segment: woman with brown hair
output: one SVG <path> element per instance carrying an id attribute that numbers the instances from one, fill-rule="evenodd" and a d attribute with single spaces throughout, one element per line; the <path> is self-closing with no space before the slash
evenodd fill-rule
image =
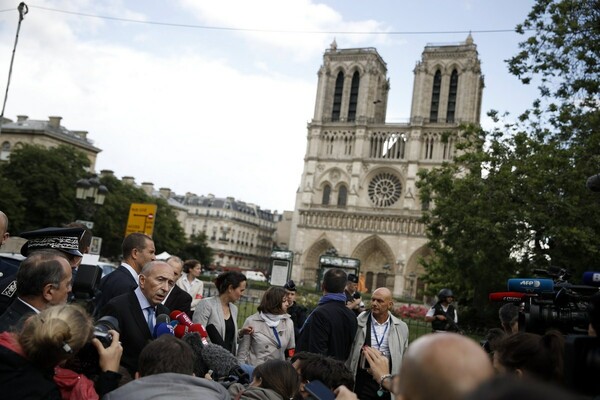
<path id="1" fill-rule="evenodd" d="M 243 329 L 250 330 L 250 334 L 243 336 L 240 342 L 237 357 L 239 363 L 256 366 L 268 360 L 274 359 L 285 360 L 286 356 L 286 350 L 295 349 L 294 326 L 290 316 L 286 313 L 288 304 L 286 290 L 279 287 L 270 287 L 264 294 L 258 307 L 258 312 L 248 317 L 244 323 Z"/>
<path id="2" fill-rule="evenodd" d="M 291 400 L 299 398 L 300 377 L 294 368 L 289 362 L 281 360 L 269 360 L 255 368 L 252 375 L 253 380 L 247 388 L 238 383 L 231 384 L 228 389 L 234 400 L 246 399 L 261 400 Z"/>
<path id="3" fill-rule="evenodd" d="M 70 398 L 98 398 L 92 382 L 84 376 L 58 367 L 74 356 L 85 345 L 92 341 L 99 354 L 101 374 L 99 391 L 101 395 L 116 387 L 121 375 L 117 373 L 122 352 L 118 332 L 111 331 L 113 338 L 111 346 L 106 349 L 93 335 L 94 328 L 92 321 L 83 308 L 73 305 L 60 305 L 48 308 L 38 314 L 34 314 L 25 320 L 19 332 L 4 332 L 0 334 L 0 393 L 7 399 L 33 398 L 48 399 L 60 399 L 66 394 L 76 393 Z M 74 377 L 74 385 L 70 386 L 59 377 Z"/>

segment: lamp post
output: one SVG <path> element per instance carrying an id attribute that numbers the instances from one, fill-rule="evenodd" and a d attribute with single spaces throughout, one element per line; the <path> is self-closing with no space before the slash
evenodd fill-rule
<path id="1" fill-rule="evenodd" d="M 109 191 L 106 186 L 102 185 L 98 177 L 95 176 L 89 179 L 83 178 L 76 182 L 76 198 L 81 200 L 83 217 L 87 220 L 92 218 L 96 210 L 97 206 L 102 206 Z M 94 224 L 90 221 L 86 221 L 90 225 Z M 93 227 L 87 226 L 91 229 Z"/>

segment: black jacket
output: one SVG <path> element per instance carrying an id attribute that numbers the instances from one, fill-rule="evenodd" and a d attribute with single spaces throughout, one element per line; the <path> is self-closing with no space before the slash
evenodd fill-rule
<path id="1" fill-rule="evenodd" d="M 138 285 L 136 279 L 134 279 L 130 272 L 122 265 L 108 275 L 102 278 L 99 286 L 100 294 L 96 297 L 95 314 L 98 314 L 110 300 L 120 295 L 131 292 L 136 289 Z"/>
<path id="2" fill-rule="evenodd" d="M 334 357 L 339 360 L 346 361 L 357 330 L 357 320 L 355 314 L 347 308 L 344 301 L 330 301 L 326 303 L 318 306 L 314 310 L 308 317 L 301 331 L 299 340 L 296 344 L 296 351 L 306 351 Z"/>
<path id="3" fill-rule="evenodd" d="M 128 369 L 132 377 L 138 369 L 138 358 L 144 346 L 152 339 L 152 335 L 148 327 L 147 321 L 138 301 L 135 292 L 131 292 L 118 296 L 108 302 L 104 309 L 101 312 L 101 316 L 109 315 L 117 318 L 119 325 L 120 338 L 123 348 L 123 354 L 121 360 L 121 365 Z M 169 315 L 169 309 L 162 304 L 158 304 L 156 308 L 156 315 L 165 314 Z"/>
<path id="4" fill-rule="evenodd" d="M 34 310 L 30 307 L 26 305 L 23 301 L 17 298 L 0 317 L 0 332 L 10 331 L 8 330 L 16 331 L 20 330 L 21 325 L 23 317 L 34 313 Z"/>
<path id="5" fill-rule="evenodd" d="M 176 285 L 174 285 L 166 300 L 164 305 L 170 310 L 174 311 L 176 310 L 181 311 L 187 314 L 191 319 L 193 315 L 191 311 L 191 306 L 192 298 L 187 292 Z"/>

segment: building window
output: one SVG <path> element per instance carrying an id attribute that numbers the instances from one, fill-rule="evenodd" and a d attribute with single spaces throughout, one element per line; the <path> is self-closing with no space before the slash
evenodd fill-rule
<path id="1" fill-rule="evenodd" d="M 433 159 L 434 141 L 434 137 L 430 136 L 427 136 L 424 141 L 424 158 L 427 159 Z"/>
<path id="2" fill-rule="evenodd" d="M 368 191 L 369 198 L 376 207 L 388 207 L 396 203 L 400 197 L 402 188 L 402 185 L 399 178 L 393 174 L 385 172 L 387 173 L 380 173 L 373 178 L 369 184 Z"/>
<path id="3" fill-rule="evenodd" d="M 441 74 L 440 70 L 437 70 L 434 76 L 432 95 L 431 107 L 430 112 L 430 122 L 437 122 L 438 118 L 439 103 L 440 99 L 441 81 Z"/>
<path id="4" fill-rule="evenodd" d="M 347 188 L 344 186 L 340 186 L 338 192 L 338 199 L 337 204 L 339 207 L 343 207 L 346 206 L 347 202 Z"/>
<path id="5" fill-rule="evenodd" d="M 344 74 L 340 71 L 338 74 L 336 81 L 334 94 L 332 114 L 332 121 L 339 121 L 340 119 L 341 107 L 343 90 L 344 80 Z"/>
<path id="6" fill-rule="evenodd" d="M 351 86 L 349 105 L 348 117 L 348 121 L 356 121 L 356 115 L 358 99 L 359 90 L 360 76 L 357 70 L 353 75 Z"/>
<path id="7" fill-rule="evenodd" d="M 450 80 L 449 93 L 447 111 L 447 115 L 446 122 L 451 123 L 455 122 L 455 114 L 457 94 L 458 82 L 458 74 L 455 68 L 452 72 Z"/>
<path id="8" fill-rule="evenodd" d="M 0 161 L 8 161 L 10 156 L 11 148 L 10 142 L 6 141 L 2 143 L 2 146 L 0 150 Z"/>
<path id="9" fill-rule="evenodd" d="M 324 189 L 323 187 L 322 205 L 329 205 L 330 199 L 331 189 L 330 185 L 325 185 Z"/>

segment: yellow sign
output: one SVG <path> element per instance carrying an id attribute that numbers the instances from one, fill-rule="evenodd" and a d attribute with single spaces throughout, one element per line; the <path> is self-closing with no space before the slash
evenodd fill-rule
<path id="1" fill-rule="evenodd" d="M 132 203 L 131 205 L 126 229 L 125 236 L 129 235 L 129 234 L 138 232 L 147 234 L 148 236 L 152 236 L 156 217 L 157 205 L 155 204 Z"/>

